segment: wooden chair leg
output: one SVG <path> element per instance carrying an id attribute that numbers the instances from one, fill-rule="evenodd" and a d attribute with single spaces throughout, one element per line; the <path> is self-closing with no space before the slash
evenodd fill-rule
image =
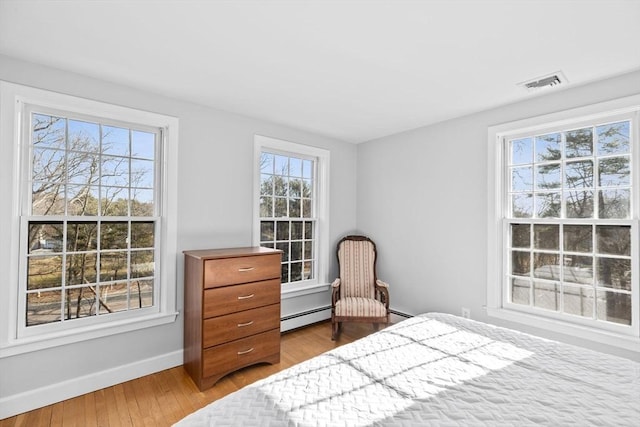
<path id="1" fill-rule="evenodd" d="M 331 338 L 334 342 L 337 338 L 337 336 L 339 328 L 339 323 L 332 319 L 332 334 Z"/>

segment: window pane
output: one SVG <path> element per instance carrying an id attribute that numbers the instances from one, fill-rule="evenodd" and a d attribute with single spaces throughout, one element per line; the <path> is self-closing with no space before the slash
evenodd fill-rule
<path id="1" fill-rule="evenodd" d="M 559 287 L 558 283 L 534 281 L 533 298 L 534 298 L 533 305 L 539 308 L 555 311 L 558 311 L 560 306 L 560 300 Z"/>
<path id="2" fill-rule="evenodd" d="M 534 270 L 533 277 L 551 280 L 560 280 L 560 267 L 559 260 L 560 258 L 558 254 L 540 253 L 534 253 L 533 257 L 534 259 Z"/>
<path id="3" fill-rule="evenodd" d="M 562 183 L 561 174 L 561 168 L 559 163 L 555 164 L 548 164 L 536 166 L 536 189 L 551 189 L 560 188 Z"/>
<path id="4" fill-rule="evenodd" d="M 312 195 L 312 181 L 308 179 L 306 179 L 302 181 L 302 196 L 306 198 L 310 198 Z"/>
<path id="5" fill-rule="evenodd" d="M 564 312 L 568 314 L 589 318 L 592 318 L 594 313 L 594 292 L 593 288 L 587 288 L 579 286 L 572 286 L 564 284 L 563 289 Z"/>
<path id="6" fill-rule="evenodd" d="M 61 252 L 63 249 L 63 226 L 62 222 L 30 222 L 28 228 L 29 239 L 28 250 L 29 253 L 44 253 Z"/>
<path id="7" fill-rule="evenodd" d="M 274 155 L 274 160 L 275 174 L 286 176 L 290 175 L 289 174 L 289 158 L 285 156 L 278 155 Z"/>
<path id="8" fill-rule="evenodd" d="M 273 174 L 274 172 L 274 158 L 273 154 L 263 152 L 261 153 L 260 166 L 260 170 L 262 173 Z"/>
<path id="9" fill-rule="evenodd" d="M 129 189 L 117 187 L 109 187 L 103 186 L 101 189 L 101 199 L 100 197 L 101 211 L 102 215 L 109 216 L 129 216 Z"/>
<path id="10" fill-rule="evenodd" d="M 631 325 L 632 304 L 631 295 L 601 290 L 597 290 L 597 319 L 627 325 Z"/>
<path id="11" fill-rule="evenodd" d="M 304 224 L 304 238 L 307 239 L 313 239 L 314 235 L 313 234 L 313 223 L 308 221 L 305 221 Z"/>
<path id="12" fill-rule="evenodd" d="M 592 128 L 586 128 L 566 132 L 565 137 L 566 137 L 565 156 L 568 158 L 592 156 L 593 150 L 593 135 Z"/>
<path id="13" fill-rule="evenodd" d="M 73 252 L 82 251 L 97 250 L 97 222 L 70 222 L 67 223 L 67 251 Z"/>
<path id="14" fill-rule="evenodd" d="M 154 188 L 154 162 L 150 160 L 131 160 L 131 186 L 142 188 Z"/>
<path id="15" fill-rule="evenodd" d="M 530 230 L 530 224 L 511 224 L 511 243 L 512 247 L 517 248 L 528 248 L 531 246 L 530 239 L 531 241 Z"/>
<path id="16" fill-rule="evenodd" d="M 273 216 L 273 198 L 271 197 L 260 197 L 260 217 L 265 218 L 269 218 Z"/>
<path id="17" fill-rule="evenodd" d="M 32 114 L 32 142 L 35 147 L 59 149 L 65 149 L 66 145 L 66 120 L 63 118 L 47 115 L 39 114 Z"/>
<path id="18" fill-rule="evenodd" d="M 301 218 L 302 216 L 300 211 L 301 207 L 300 202 L 301 204 L 301 199 L 289 199 L 289 217 L 294 218 Z"/>
<path id="19" fill-rule="evenodd" d="M 27 267 L 28 272 L 27 279 L 27 289 L 30 290 L 59 287 L 62 287 L 62 256 L 56 256 L 36 256 L 28 258 Z"/>
<path id="20" fill-rule="evenodd" d="M 66 187 L 65 185 L 46 182 L 34 182 L 32 185 L 32 215 L 64 215 L 65 211 L 65 195 Z"/>
<path id="21" fill-rule="evenodd" d="M 274 216 L 277 217 L 285 217 L 288 215 L 287 204 L 287 199 L 285 198 L 279 198 L 277 197 L 273 200 L 275 201 L 274 212 Z"/>
<path id="22" fill-rule="evenodd" d="M 98 215 L 98 207 L 99 199 L 98 187 L 93 186 L 89 187 L 85 185 L 67 185 L 67 215 L 82 216 L 94 216 Z"/>
<path id="23" fill-rule="evenodd" d="M 532 194 L 529 193 L 525 194 L 516 194 L 512 195 L 512 216 L 515 218 L 528 218 L 532 217 L 533 207 L 533 199 Z"/>
<path id="24" fill-rule="evenodd" d="M 312 265 L 314 264 L 310 261 L 305 261 L 303 264 L 303 280 L 307 280 L 312 278 L 313 276 L 313 270 Z"/>
<path id="25" fill-rule="evenodd" d="M 101 236 L 101 250 L 110 249 L 126 249 L 128 246 L 128 222 L 102 222 L 100 230 Z"/>
<path id="26" fill-rule="evenodd" d="M 310 160 L 303 160 L 303 172 L 302 174 L 303 178 L 311 179 L 313 176 L 313 162 Z"/>
<path id="27" fill-rule="evenodd" d="M 586 284 L 593 284 L 593 257 L 589 256 L 565 255 L 563 268 L 564 280 L 567 282 Z"/>
<path id="28" fill-rule="evenodd" d="M 615 123 L 599 126 L 596 128 L 597 140 L 597 145 L 598 155 L 614 154 L 621 153 L 628 153 L 630 145 L 629 141 L 630 121 L 626 121 L 624 122 Z"/>
<path id="29" fill-rule="evenodd" d="M 69 144 L 68 149 L 82 151 L 97 154 L 100 150 L 100 129 L 98 124 L 89 122 L 74 120 L 70 119 L 68 122 L 68 133 Z"/>
<path id="30" fill-rule="evenodd" d="M 284 283 L 289 283 L 289 263 L 283 263 L 281 266 L 281 282 Z"/>
<path id="31" fill-rule="evenodd" d="M 511 187 L 512 191 L 531 191 L 533 188 L 533 167 L 522 167 L 518 168 L 512 168 L 512 183 Z"/>
<path id="32" fill-rule="evenodd" d="M 100 176 L 99 163 L 99 157 L 97 153 L 75 152 L 67 152 L 67 182 L 82 185 L 98 185 Z"/>
<path id="33" fill-rule="evenodd" d="M 274 180 L 273 175 L 269 175 L 263 174 L 262 173 L 261 178 L 260 194 L 264 196 L 271 196 L 273 193 L 273 184 Z"/>
<path id="34" fill-rule="evenodd" d="M 131 134 L 132 139 L 131 150 L 131 157 L 143 158 L 153 160 L 155 159 L 155 134 L 150 132 L 138 131 L 132 131 Z"/>
<path id="35" fill-rule="evenodd" d="M 303 223 L 300 221 L 293 221 L 291 224 L 291 239 L 294 240 L 302 240 L 303 238 Z"/>
<path id="36" fill-rule="evenodd" d="M 131 188 L 131 216 L 139 217 L 144 216 L 154 216 L 155 208 L 154 191 L 136 188 Z M 117 210 L 125 210 L 125 200 L 117 200 L 118 204 L 121 204 L 121 208 Z M 126 191 L 123 196 L 126 197 Z"/>
<path id="37" fill-rule="evenodd" d="M 630 291 L 631 289 L 631 259 L 608 258 L 600 257 L 597 258 L 598 286 L 621 290 Z"/>
<path id="38" fill-rule="evenodd" d="M 42 148 L 34 148 L 32 152 L 32 179 L 35 181 L 45 181 L 51 183 L 57 183 L 64 182 L 66 174 L 65 169 L 66 165 L 65 160 L 65 151 Z"/>
<path id="39" fill-rule="evenodd" d="M 535 201 L 536 217 L 541 218 L 559 218 L 561 215 L 561 195 L 558 191 L 553 193 L 537 193 L 535 196 Z"/>
<path id="40" fill-rule="evenodd" d="M 519 164 L 523 164 L 532 163 L 533 159 L 533 144 L 531 138 L 523 138 L 525 139 L 514 140 L 510 141 L 511 164 L 515 165 Z"/>
<path id="41" fill-rule="evenodd" d="M 67 263 L 66 270 L 66 285 L 82 285 L 97 282 L 97 252 L 90 252 L 92 253 L 68 254 L 66 258 Z"/>
<path id="42" fill-rule="evenodd" d="M 526 280 L 518 278 L 512 278 L 511 281 L 512 288 L 511 289 L 511 298 L 513 303 L 526 305 L 530 305 L 530 289 L 531 285 L 529 280 Z"/>
<path id="43" fill-rule="evenodd" d="M 530 273 L 531 264 L 530 266 L 530 253 L 521 251 L 512 251 L 512 269 L 511 273 L 515 275 L 519 275 L 528 276 Z"/>
<path id="44" fill-rule="evenodd" d="M 303 264 L 300 262 L 294 262 L 296 263 L 291 263 L 290 272 L 290 282 L 293 282 L 302 280 L 302 268 Z"/>
<path id="45" fill-rule="evenodd" d="M 611 218 L 625 219 L 630 217 L 630 190 L 626 189 L 613 189 L 611 190 L 602 190 L 598 192 L 599 198 L 599 217 L 604 219 Z"/>
<path id="46" fill-rule="evenodd" d="M 128 157 L 130 152 L 129 147 L 130 144 L 129 139 L 129 130 L 123 128 L 111 126 L 103 126 L 102 129 L 103 134 L 102 135 L 103 140 L 102 143 L 102 150 L 103 154 Z"/>
<path id="47" fill-rule="evenodd" d="M 135 251 L 131 252 L 131 267 L 130 277 L 133 278 L 146 277 L 150 277 L 154 276 L 155 269 L 154 256 L 154 250 L 143 250 L 141 251 Z"/>
<path id="48" fill-rule="evenodd" d="M 100 302 L 99 313 L 102 314 L 112 313 L 122 311 L 126 311 L 128 308 L 128 295 L 129 285 L 127 281 L 123 281 L 106 285 L 100 285 Z"/>
<path id="49" fill-rule="evenodd" d="M 302 213 L 301 217 L 306 218 L 310 218 L 314 217 L 313 211 L 312 208 L 312 200 L 308 199 L 303 199 L 302 202 Z"/>
<path id="50" fill-rule="evenodd" d="M 304 259 L 309 260 L 313 259 L 313 241 L 309 240 L 305 241 L 304 242 Z"/>
<path id="51" fill-rule="evenodd" d="M 79 288 L 69 289 L 65 291 L 65 309 L 64 318 L 67 320 L 81 318 L 91 316 L 96 314 L 96 301 L 95 289 L 88 287 L 83 287 Z"/>
<path id="52" fill-rule="evenodd" d="M 150 248 L 154 247 L 155 223 L 151 222 L 131 222 L 131 248 Z"/>
<path id="53" fill-rule="evenodd" d="M 133 309 L 153 306 L 154 288 L 154 282 L 151 278 L 146 280 L 133 280 L 130 284 L 130 308 Z"/>
<path id="54" fill-rule="evenodd" d="M 597 253 L 604 254 L 631 256 L 631 226 L 608 226 L 600 225 L 596 226 L 597 244 Z"/>
<path id="55" fill-rule="evenodd" d="M 590 161 L 567 162 L 565 168 L 565 184 L 567 188 L 574 188 L 593 187 L 593 162 L 589 160 Z"/>
<path id="56" fill-rule="evenodd" d="M 303 256 L 303 244 L 302 242 L 294 241 L 295 242 L 291 242 L 291 260 L 294 261 L 302 260 Z"/>
<path id="57" fill-rule="evenodd" d="M 600 159 L 599 164 L 599 185 L 602 186 L 614 187 L 621 186 L 626 186 L 630 184 L 630 173 L 629 164 L 630 160 L 628 156 L 623 156 L 619 157 L 615 157 Z"/>
<path id="58" fill-rule="evenodd" d="M 290 187 L 289 188 L 289 193 L 290 197 L 300 198 L 302 195 L 302 180 L 300 179 L 291 179 L 289 182 Z"/>
<path id="59" fill-rule="evenodd" d="M 292 177 L 302 177 L 302 160 L 297 158 L 291 157 L 289 160 L 289 168 L 290 166 L 289 175 Z"/>
<path id="60" fill-rule="evenodd" d="M 62 292 L 58 290 L 56 291 L 45 291 L 27 294 L 26 311 L 26 326 L 31 326 L 61 321 L 61 312 Z"/>
<path id="61" fill-rule="evenodd" d="M 283 196 L 283 197 L 288 195 L 288 183 L 287 179 L 282 177 L 283 176 L 273 176 L 274 195 L 279 196 Z"/>
<path id="62" fill-rule="evenodd" d="M 123 157 L 101 156 L 101 184 L 104 186 L 117 186 L 126 187 L 130 185 L 130 181 L 129 170 L 130 172 L 129 158 Z"/>
<path id="63" fill-rule="evenodd" d="M 556 160 L 560 160 L 561 156 L 561 133 L 548 134 L 550 135 L 539 136 L 535 138 L 536 162 L 543 162 Z"/>
<path id="64" fill-rule="evenodd" d="M 593 191 L 580 191 L 578 192 L 565 192 L 566 216 L 568 218 L 593 218 Z"/>
<path id="65" fill-rule="evenodd" d="M 545 225 L 535 224 L 534 227 L 534 246 L 536 249 L 540 249 L 559 250 L 559 225 Z"/>
<path id="66" fill-rule="evenodd" d="M 128 271 L 127 256 L 127 252 L 102 252 L 100 258 L 100 279 L 102 282 L 107 281 L 112 281 L 126 279 Z"/>
<path id="67" fill-rule="evenodd" d="M 290 240 L 289 222 L 287 221 L 278 221 L 276 224 L 276 240 Z"/>
<path id="68" fill-rule="evenodd" d="M 592 225 L 564 225 L 563 229 L 564 231 L 564 248 L 566 251 L 577 252 L 592 252 Z"/>
<path id="69" fill-rule="evenodd" d="M 274 222 L 272 221 L 261 221 L 261 236 L 260 240 L 264 242 L 267 241 L 271 241 L 275 240 L 274 231 Z"/>
<path id="70" fill-rule="evenodd" d="M 282 262 L 288 262 L 289 260 L 289 242 L 279 242 L 277 243 L 276 244 L 276 249 L 277 249 L 282 251 Z M 281 281 L 285 282 L 284 280 Z"/>

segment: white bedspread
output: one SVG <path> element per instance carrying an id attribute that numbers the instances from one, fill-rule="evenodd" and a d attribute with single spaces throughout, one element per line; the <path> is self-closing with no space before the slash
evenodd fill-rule
<path id="1" fill-rule="evenodd" d="M 184 418 L 177 426 L 360 426 L 377 425 L 410 426 L 537 425 L 560 426 L 640 426 L 640 363 L 563 344 L 445 314 L 427 314 L 412 318 L 280 372 L 231 394 Z"/>

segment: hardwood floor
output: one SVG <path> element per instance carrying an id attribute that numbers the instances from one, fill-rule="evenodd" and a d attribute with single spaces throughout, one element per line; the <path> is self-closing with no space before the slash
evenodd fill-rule
<path id="1" fill-rule="evenodd" d="M 352 323 L 344 324 L 343 331 L 337 341 L 331 341 L 331 322 L 323 322 L 300 329 L 284 333 L 281 342 L 281 362 L 276 365 L 263 364 L 249 367 L 226 376 L 210 389 L 200 392 L 181 366 L 136 379 L 12 417 L 0 421 L 0 427 L 19 426 L 31 427 L 44 426 L 169 426 L 195 410 L 230 393 L 269 375 L 329 350 L 370 334 L 374 331 L 372 324 Z"/>

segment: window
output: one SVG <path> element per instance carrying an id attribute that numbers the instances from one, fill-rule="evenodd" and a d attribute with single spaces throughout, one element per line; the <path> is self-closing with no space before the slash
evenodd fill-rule
<path id="1" fill-rule="evenodd" d="M 257 207 L 255 241 L 257 245 L 282 250 L 282 275 L 283 291 L 319 284 L 326 284 L 326 262 L 320 249 L 326 244 L 327 217 L 326 212 L 326 172 L 328 165 L 328 153 L 323 150 L 256 135 L 257 180 L 256 203 Z"/>
<path id="2" fill-rule="evenodd" d="M 565 119 L 537 118 L 538 124 L 531 126 L 531 121 L 491 129 L 493 167 L 489 178 L 495 190 L 489 227 L 490 239 L 490 257 L 488 293 L 488 313 L 516 320 L 549 319 L 549 325 L 574 325 L 584 331 L 604 331 L 622 336 L 638 337 L 640 301 L 638 285 L 638 201 L 640 194 L 636 172 L 638 145 L 637 125 L 638 108 L 632 107 L 624 111 L 600 112 L 581 118 L 577 112 L 565 112 Z M 545 322 L 532 322 L 540 327 Z"/>
<path id="3" fill-rule="evenodd" d="M 175 272 L 172 259 L 175 255 L 174 196 L 174 174 L 169 173 L 162 158 L 174 150 L 177 121 L 173 118 L 3 83 L 2 102 L 14 101 L 12 111 L 4 111 L 3 123 L 15 123 L 11 128 L 17 146 L 12 148 L 20 160 L 14 163 L 14 179 L 18 182 L 15 209 L 16 238 L 11 244 L 19 254 L 14 279 L 6 281 L 10 297 L 4 313 L 12 313 L 9 331 L 2 331 L 1 348 L 13 348 L 10 353 L 22 344 L 27 352 L 38 337 L 38 348 L 76 340 L 164 323 L 175 319 L 175 293 L 168 284 Z"/>

